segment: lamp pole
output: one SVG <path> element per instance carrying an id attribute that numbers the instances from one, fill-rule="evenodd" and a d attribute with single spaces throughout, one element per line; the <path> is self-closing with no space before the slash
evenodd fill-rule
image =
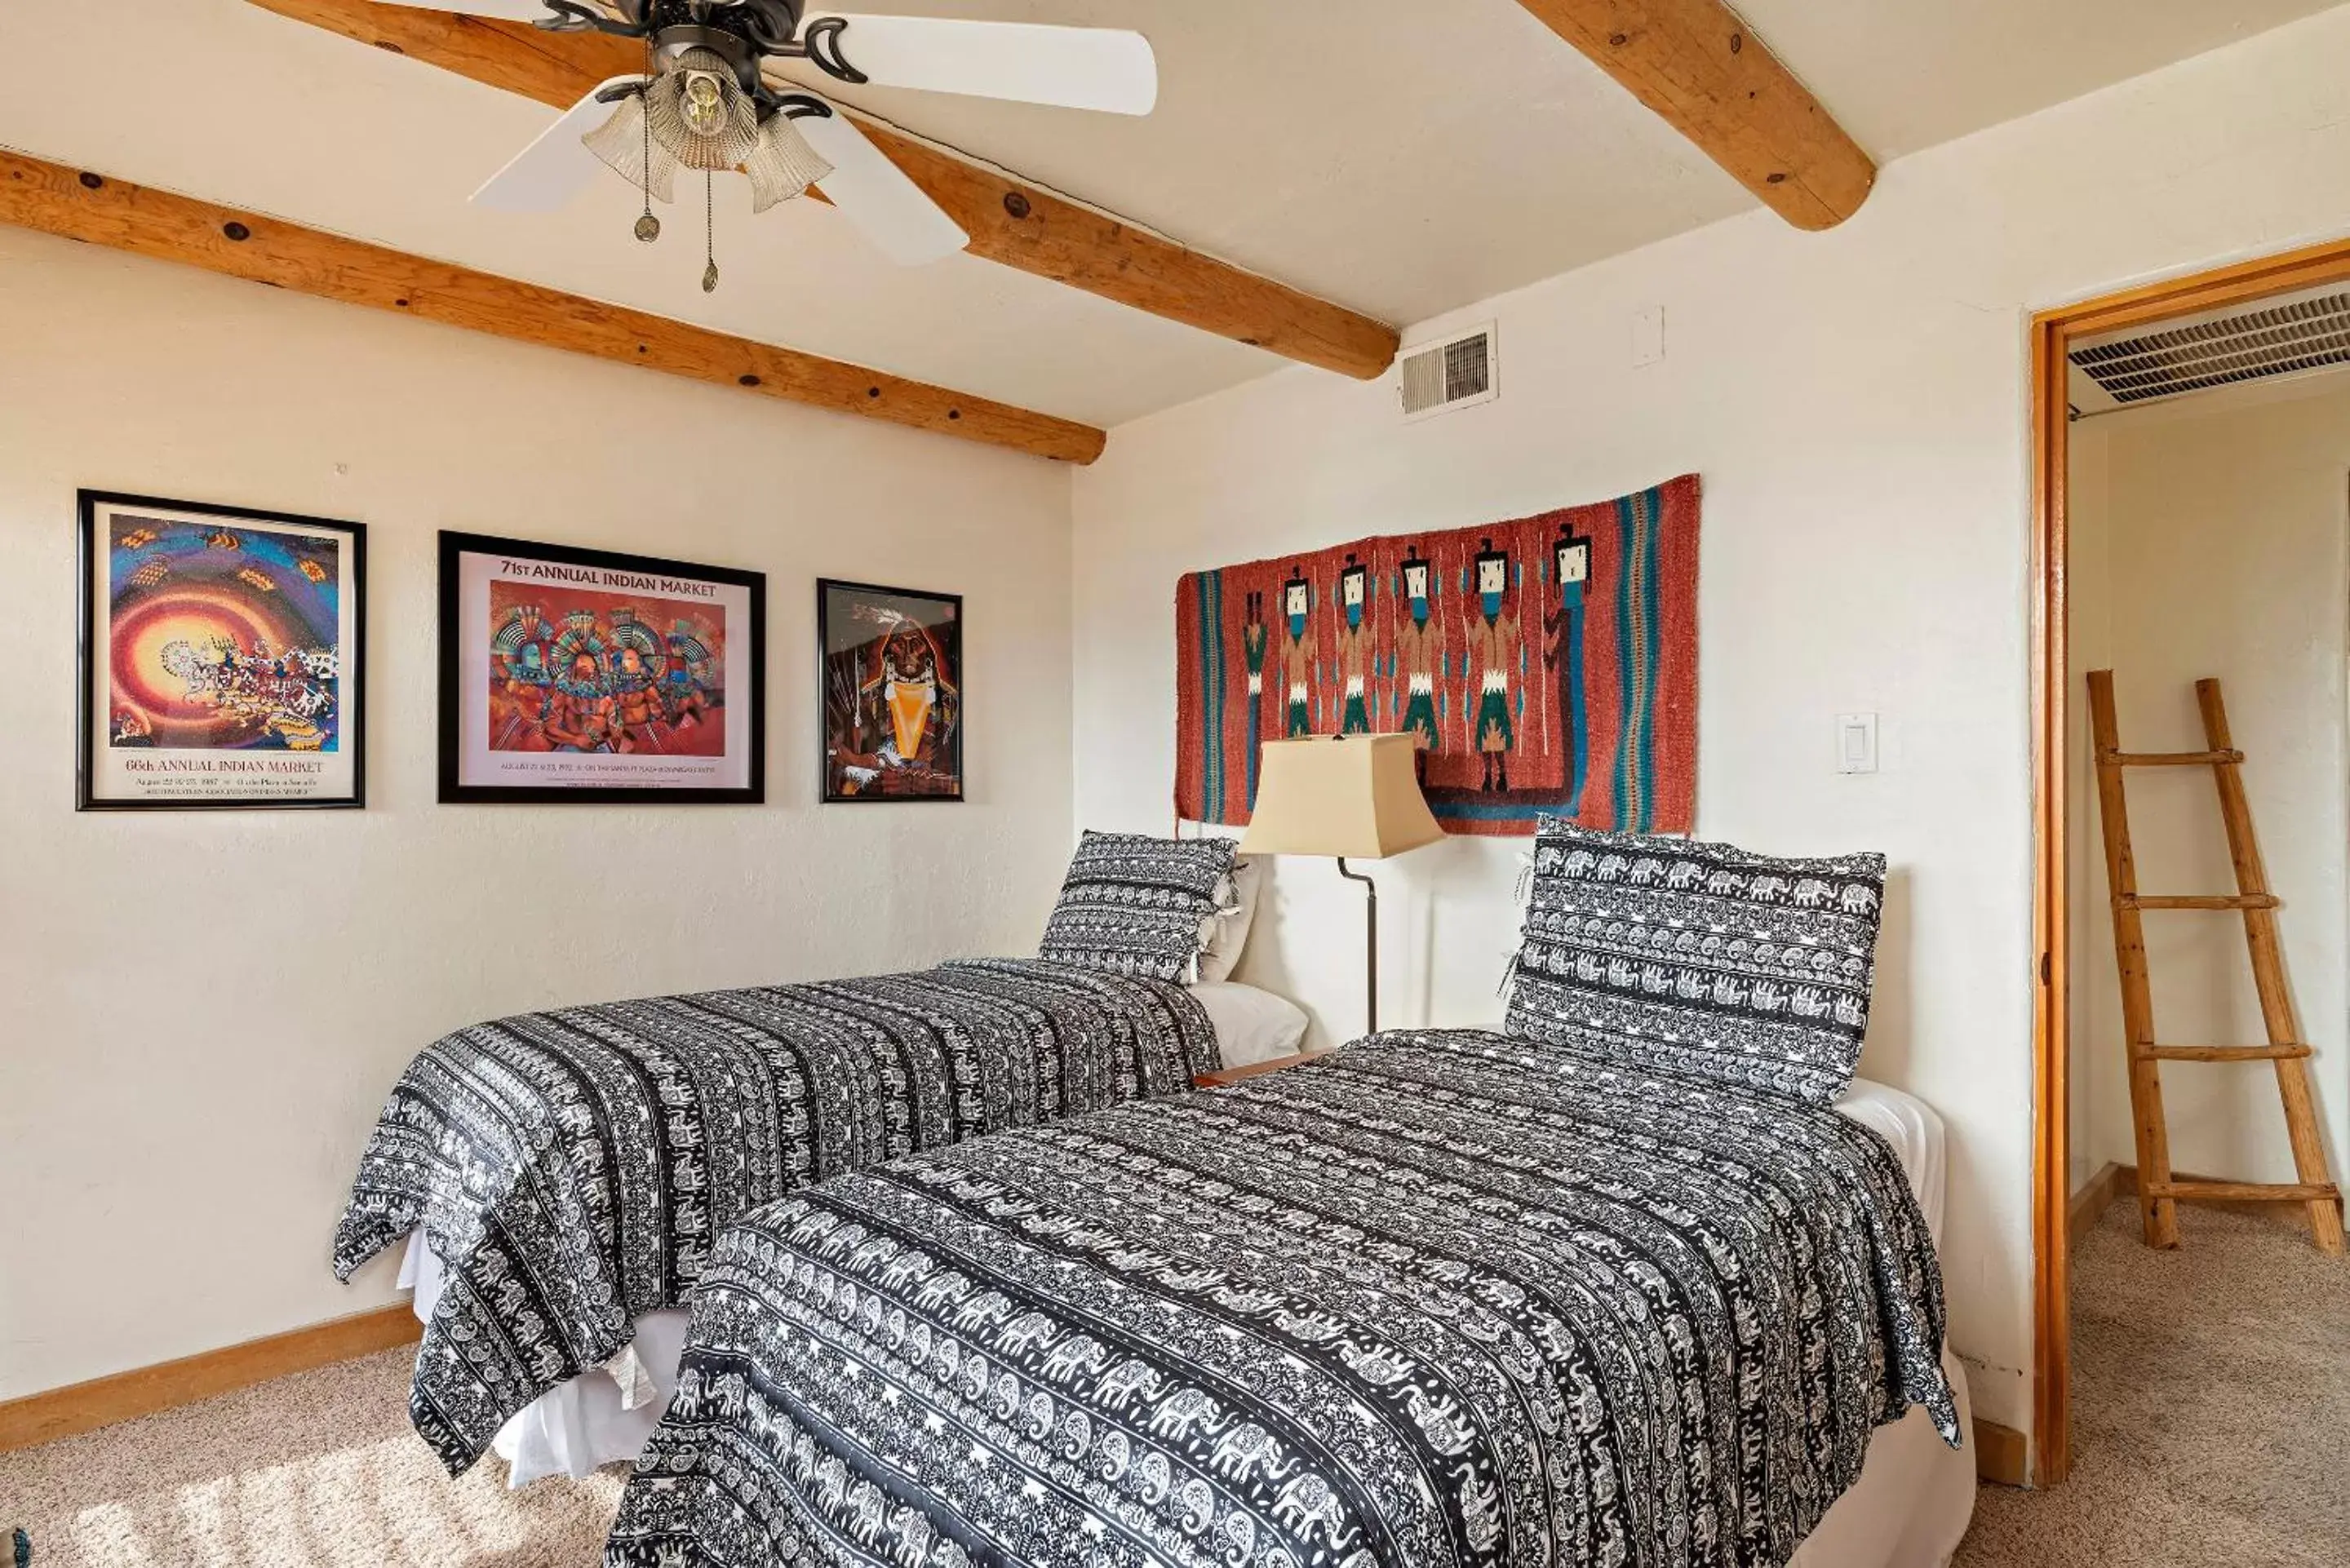
<path id="1" fill-rule="evenodd" d="M 1376 881 L 1369 876 L 1353 871 L 1348 867 L 1346 857 L 1338 857 L 1337 867 L 1342 877 L 1365 885 L 1367 897 L 1367 1033 L 1378 1033 L 1378 896 Z"/>

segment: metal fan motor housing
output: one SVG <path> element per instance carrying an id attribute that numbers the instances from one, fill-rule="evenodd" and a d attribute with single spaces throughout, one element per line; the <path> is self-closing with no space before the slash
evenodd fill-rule
<path id="1" fill-rule="evenodd" d="M 651 40 L 657 62 L 664 67 L 691 48 L 708 49 L 728 61 L 745 92 L 764 100 L 768 95 L 759 70 L 763 57 L 806 58 L 837 79 L 860 84 L 867 79 L 841 55 L 840 39 L 847 25 L 841 18 L 825 18 L 801 31 L 806 0 L 616 0 L 621 16 L 617 18 L 582 0 L 544 0 L 552 15 L 537 25 L 549 31 L 595 31 Z"/>

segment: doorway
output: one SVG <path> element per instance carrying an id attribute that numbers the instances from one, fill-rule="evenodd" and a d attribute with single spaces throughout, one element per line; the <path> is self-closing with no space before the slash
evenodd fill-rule
<path id="1" fill-rule="evenodd" d="M 2072 509 L 2075 350 L 2117 333 L 2159 331 L 2190 318 L 2350 281 L 2350 244 L 2334 244 L 2172 281 L 2043 313 L 2033 321 L 2033 402 L 2036 452 L 2036 523 L 2033 543 L 2032 689 L 2033 703 L 2036 982 L 2035 1020 L 2033 1482 L 2043 1487 L 2062 1483 L 2073 1471 L 2072 1220 L 2080 1151 L 2075 1148 L 2075 1100 L 2088 1094 L 2088 1079 L 2074 1057 L 2074 984 L 2112 985 L 2110 928 L 2082 926 L 2074 905 L 2080 884 L 2081 835 L 2100 832 L 2096 814 L 2077 809 L 2087 758 L 2077 739 L 2083 722 L 2073 696 L 2074 533 Z M 2106 967 L 2095 966 L 2087 929 L 2106 930 Z M 2103 855 L 2094 837 L 2086 847 L 2092 857 Z M 2103 900 L 2102 886 L 2085 891 Z"/>

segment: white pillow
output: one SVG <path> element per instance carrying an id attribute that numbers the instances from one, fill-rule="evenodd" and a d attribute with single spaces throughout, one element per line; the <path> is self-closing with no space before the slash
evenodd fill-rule
<path id="1" fill-rule="evenodd" d="M 1236 982 L 1194 984 L 1189 992 L 1208 1013 L 1217 1032 L 1222 1066 L 1227 1070 L 1253 1065 L 1299 1053 L 1308 1028 L 1307 1015 L 1292 1002 L 1256 987 Z"/>
<path id="2" fill-rule="evenodd" d="M 1263 875 L 1261 867 L 1251 858 L 1234 858 L 1231 873 L 1234 896 L 1232 904 L 1213 918 L 1215 930 L 1200 956 L 1198 970 L 1199 981 L 1209 983 L 1228 981 L 1240 961 L 1253 922 Z"/>

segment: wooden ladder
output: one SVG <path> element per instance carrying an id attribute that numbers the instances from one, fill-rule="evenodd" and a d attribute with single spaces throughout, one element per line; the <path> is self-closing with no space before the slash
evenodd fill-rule
<path id="1" fill-rule="evenodd" d="M 2208 750 L 2176 753 L 2128 753 L 2120 750 L 2111 670 L 2088 672 L 2087 680 L 2105 849 L 2119 971 L 2138 1166 L 2138 1196 L 2147 1244 L 2163 1249 L 2179 1246 L 2177 1199 L 2305 1203 L 2318 1250 L 2339 1255 L 2345 1245 L 2339 1191 L 2330 1178 L 2305 1065 L 2313 1051 L 2303 1042 L 2285 979 L 2276 911 L 2282 903 L 2270 890 L 2241 776 L 2244 755 L 2232 747 L 2220 682 L 2207 678 L 2195 685 Z M 2236 1063 L 2255 1061 L 2273 1064 L 2299 1180 L 2289 1185 L 2178 1179 L 2172 1172 L 2158 1067 L 2164 1063 Z M 2147 958 L 2140 915 L 2147 910 L 2240 910 L 2268 1040 L 2265 1045 L 2162 1045 L 2156 1043 Z M 2238 889 L 2234 895 L 2148 896 L 2138 892 L 2124 790 L 2124 772 L 2131 767 L 2210 766 L 2213 771 Z"/>

